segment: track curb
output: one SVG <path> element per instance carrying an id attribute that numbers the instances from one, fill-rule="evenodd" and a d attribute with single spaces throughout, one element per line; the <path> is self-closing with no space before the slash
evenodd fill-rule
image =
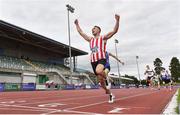
<path id="1" fill-rule="evenodd" d="M 163 114 L 177 114 L 175 109 L 176 109 L 178 103 L 177 103 L 178 89 L 177 90 L 175 94 L 174 94 L 170 101 L 166 106 L 163 112 Z"/>

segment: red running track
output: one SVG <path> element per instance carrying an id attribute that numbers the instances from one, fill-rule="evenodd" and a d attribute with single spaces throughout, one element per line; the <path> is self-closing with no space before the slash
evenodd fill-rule
<path id="1" fill-rule="evenodd" d="M 115 103 L 111 104 L 108 103 L 108 95 L 106 95 L 102 89 L 84 90 L 70 90 L 48 91 L 37 91 L 15 92 L 0 92 L 0 114 L 44 114 L 42 115 L 49 114 L 104 114 L 158 114 L 162 113 L 165 107 L 169 102 L 173 95 L 177 89 L 170 91 L 167 89 L 156 90 L 152 90 L 147 88 L 143 89 L 143 88 L 136 89 L 135 87 L 130 89 L 114 89 L 111 91 L 115 94 L 116 98 Z"/>

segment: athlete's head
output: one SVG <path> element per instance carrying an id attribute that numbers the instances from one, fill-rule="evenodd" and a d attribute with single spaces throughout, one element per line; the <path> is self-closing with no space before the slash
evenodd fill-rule
<path id="1" fill-rule="evenodd" d="M 161 70 L 165 72 L 165 68 L 161 68 L 163 69 Z"/>
<path id="2" fill-rule="evenodd" d="M 167 75 L 168 74 L 168 70 L 166 70 Z"/>
<path id="3" fill-rule="evenodd" d="M 95 36 L 99 34 L 100 34 L 101 30 L 102 29 L 98 26 L 94 26 L 92 30 L 92 34 Z"/>
<path id="4" fill-rule="evenodd" d="M 149 65 L 146 65 L 146 68 L 149 69 L 150 69 Z"/>

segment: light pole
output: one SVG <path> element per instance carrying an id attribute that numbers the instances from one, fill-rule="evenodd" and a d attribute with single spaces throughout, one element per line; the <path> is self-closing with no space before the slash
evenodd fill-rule
<path id="1" fill-rule="evenodd" d="M 139 56 L 136 56 L 136 61 L 138 73 L 138 75 L 140 82 L 140 86 L 141 84 L 141 80 L 140 75 L 138 62 Z"/>
<path id="2" fill-rule="evenodd" d="M 121 80 L 120 75 L 121 77 L 119 67 L 119 62 L 117 61 L 118 72 L 119 78 L 119 86 L 121 84 Z M 116 45 L 118 42 L 117 38 L 116 40 L 115 38 L 115 43 L 116 56 L 118 58 L 117 50 L 117 46 Z"/>
<path id="3" fill-rule="evenodd" d="M 74 11 L 75 9 L 71 6 L 68 4 L 65 6 L 67 7 L 68 21 L 68 30 L 69 44 L 69 50 L 70 64 L 70 73 L 71 85 L 72 83 L 72 71 L 73 73 L 72 69 L 72 65 L 71 52 L 71 45 L 70 32 L 70 27 L 69 16 L 69 12 L 74 13 Z"/>

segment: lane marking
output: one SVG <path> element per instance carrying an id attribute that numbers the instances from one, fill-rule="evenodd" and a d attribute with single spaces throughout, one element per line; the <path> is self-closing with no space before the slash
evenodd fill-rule
<path id="1" fill-rule="evenodd" d="M 24 108 L 33 109 L 47 110 L 52 111 L 58 110 L 59 109 L 54 109 L 44 108 L 36 107 L 24 106 L 14 105 L 0 104 L 0 106 L 14 107 Z"/>
<path id="2" fill-rule="evenodd" d="M 125 109 L 131 109 L 129 108 L 115 108 L 112 110 L 107 112 L 110 113 L 123 113 L 121 111 Z"/>
<path id="3" fill-rule="evenodd" d="M 38 105 L 38 107 L 55 107 L 65 105 L 67 104 L 57 103 L 49 103 L 47 104 Z"/>
<path id="4" fill-rule="evenodd" d="M 55 110 L 55 111 L 52 111 L 45 113 L 39 114 L 42 115 L 48 115 L 55 112 L 56 111 L 56 112 L 61 112 L 63 110 Z"/>
<path id="5" fill-rule="evenodd" d="M 5 104 L 14 104 L 16 102 L 14 101 L 7 101 L 5 102 L 0 102 L 0 103 Z"/>
<path id="6" fill-rule="evenodd" d="M 16 111 L 16 110 L 21 110 L 21 111 L 39 111 L 40 113 L 41 111 L 43 112 L 46 111 L 46 110 L 36 110 L 36 109 L 28 109 L 28 108 L 12 108 L 10 109 L 10 108 L 0 108 L 0 110 L 5 110 L 5 111 L 14 110 Z M 0 114 L 2 114 L 1 112 Z M 48 111 L 48 110 L 47 110 Z M 15 114 L 15 113 L 14 113 Z M 27 113 L 26 113 L 27 114 Z"/>
<path id="7" fill-rule="evenodd" d="M 105 97 L 107 96 L 103 94 L 103 95 L 98 96 L 94 96 L 84 97 L 86 96 L 82 97 L 73 98 L 75 97 L 71 98 L 63 99 L 56 99 L 54 100 L 53 101 L 56 101 L 54 102 L 61 101 L 61 102 L 64 101 L 74 100 L 81 99 L 87 99 L 101 97 Z M 28 103 L 18 104 L 19 105 L 27 105 L 34 104 L 45 103 L 52 102 L 52 101 L 53 100 L 51 100 L 47 100 L 43 101 L 37 101 L 39 102 L 35 101 L 37 102 L 32 102 Z"/>
<path id="8" fill-rule="evenodd" d="M 62 114 L 63 114 L 63 112 L 67 114 L 67 113 L 78 114 L 96 114 L 98 113 L 87 112 L 78 111 L 68 110 L 64 110 L 58 111 L 60 110 L 54 110 L 56 111 L 52 111 L 45 113 L 40 114 L 43 115 L 47 115 L 55 113 Z M 62 113 L 57 113 L 60 112 Z M 98 114 L 98 115 L 99 115 L 100 114 Z"/>
<path id="9" fill-rule="evenodd" d="M 77 111 L 69 110 L 63 110 L 63 112 L 72 112 L 82 114 L 96 114 L 98 113 L 88 112 Z"/>
<path id="10" fill-rule="evenodd" d="M 120 106 L 123 108 L 135 108 L 139 109 L 137 108 L 142 109 L 151 109 L 153 107 L 140 107 L 136 106 L 138 107 L 132 106 Z M 113 107 L 115 106 L 105 105 L 103 106 Z"/>
<path id="11" fill-rule="evenodd" d="M 27 101 L 23 100 L 19 100 L 21 101 L 6 101 L 0 102 L 0 103 L 4 104 L 8 104 L 21 103 L 25 103 Z"/>

